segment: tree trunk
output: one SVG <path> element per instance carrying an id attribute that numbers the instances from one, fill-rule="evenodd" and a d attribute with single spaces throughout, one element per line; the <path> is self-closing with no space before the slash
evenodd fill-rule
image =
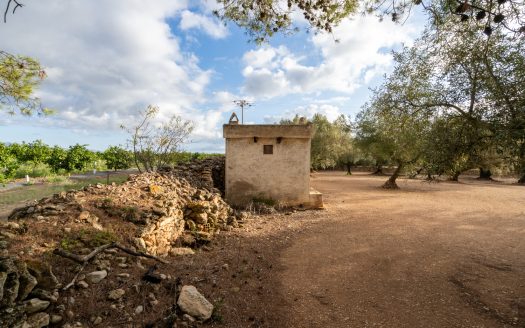
<path id="1" fill-rule="evenodd" d="M 481 167 L 479 169 L 480 172 L 479 177 L 478 179 L 487 180 L 492 180 L 491 178 L 492 174 L 490 169 L 488 169 L 486 170 Z"/>
<path id="2" fill-rule="evenodd" d="M 383 170 L 383 169 L 382 165 L 378 165 L 377 164 L 376 169 L 373 173 L 370 174 L 373 175 L 384 175 Z"/>
<path id="3" fill-rule="evenodd" d="M 459 177 L 461 173 L 462 172 L 454 172 L 452 176 L 451 177 L 451 181 L 459 182 L 457 181 L 459 181 Z"/>
<path id="4" fill-rule="evenodd" d="M 352 175 L 351 168 L 351 163 L 346 163 L 347 171 L 347 175 Z"/>
<path id="5" fill-rule="evenodd" d="M 402 169 L 403 168 L 403 164 L 398 164 L 398 165 L 395 171 L 383 185 L 382 188 L 387 189 L 399 189 L 398 185 L 396 184 L 396 180 L 399 176 L 400 172 Z"/>
<path id="6" fill-rule="evenodd" d="M 418 175 L 420 174 L 423 169 L 424 168 L 419 168 L 419 169 L 414 172 L 414 173 L 409 176 L 409 179 L 415 179 L 417 176 Z"/>
<path id="7" fill-rule="evenodd" d="M 523 173 L 523 174 L 519 180 L 518 181 L 519 184 L 525 184 L 525 173 Z"/>

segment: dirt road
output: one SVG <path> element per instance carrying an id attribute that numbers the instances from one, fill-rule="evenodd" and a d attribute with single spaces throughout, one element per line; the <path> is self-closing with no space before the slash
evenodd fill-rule
<path id="1" fill-rule="evenodd" d="M 282 327 L 497 327 L 512 326 L 525 327 L 525 187 L 492 183 L 482 183 L 472 180 L 461 183 L 428 183 L 415 180 L 401 180 L 399 191 L 389 191 L 378 188 L 384 178 L 360 174 L 349 177 L 336 173 L 319 173 L 312 181 L 314 187 L 323 193 L 327 210 L 318 214 L 323 219 L 310 226 L 294 238 L 290 246 L 282 251 L 279 262 L 283 269 L 279 274 L 281 296 L 288 305 L 281 313 L 278 325 Z"/>

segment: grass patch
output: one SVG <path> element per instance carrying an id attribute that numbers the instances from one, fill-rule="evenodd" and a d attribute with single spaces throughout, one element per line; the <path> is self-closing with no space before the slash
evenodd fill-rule
<path id="1" fill-rule="evenodd" d="M 90 184 L 94 184 L 99 183 L 104 184 L 108 181 L 106 177 L 95 177 L 83 179 L 69 179 L 65 177 L 58 178 L 58 177 L 53 178 L 54 182 L 39 184 L 26 185 L 22 187 L 11 189 L 4 191 L 0 191 L 0 212 L 7 207 L 11 207 L 15 205 L 19 205 L 21 206 L 25 203 L 47 197 L 59 192 L 71 190 L 78 190 Z M 109 176 L 109 182 L 110 184 L 114 182 L 119 184 L 127 180 L 128 176 L 127 174 L 115 174 Z"/>
<path id="2" fill-rule="evenodd" d="M 44 179 L 44 181 L 48 183 L 59 184 L 66 184 L 70 181 L 69 180 L 66 176 L 60 175 L 49 175 L 51 176 L 46 176 Z"/>
<path id="3" fill-rule="evenodd" d="M 98 231 L 82 229 L 81 230 L 67 234 L 60 242 L 60 247 L 65 250 L 69 251 L 73 251 L 85 247 L 92 249 L 97 247 L 117 241 L 117 237 L 113 233 L 106 231 Z"/>
<path id="4" fill-rule="evenodd" d="M 254 198 L 253 201 L 255 203 L 263 204 L 271 207 L 275 207 L 277 205 L 277 201 L 272 199 L 262 198 Z"/>

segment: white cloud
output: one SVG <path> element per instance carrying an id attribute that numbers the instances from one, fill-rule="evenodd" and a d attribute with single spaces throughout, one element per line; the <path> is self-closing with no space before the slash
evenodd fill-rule
<path id="1" fill-rule="evenodd" d="M 210 136 L 209 131 L 218 120 L 215 113 L 202 113 L 195 109 L 205 102 L 206 89 L 213 71 L 200 69 L 197 56 L 181 51 L 178 38 L 172 33 L 167 20 L 183 13 L 187 6 L 186 1 L 161 0 L 151 3 L 139 0 L 89 1 L 71 1 L 55 0 L 29 3 L 15 14 L 8 17 L 9 21 L 0 28 L 0 36 L 3 50 L 31 56 L 38 59 L 46 69 L 48 76 L 37 93 L 46 106 L 56 109 L 57 114 L 39 124 L 53 125 L 61 127 L 103 131 L 117 130 L 121 123 L 129 125 L 136 113 L 150 104 L 157 104 L 161 110 L 160 120 L 178 113 L 188 119 L 198 118 L 197 137 Z"/>
<path id="2" fill-rule="evenodd" d="M 188 10 L 184 10 L 181 15 L 180 29 L 185 30 L 194 29 L 194 28 L 203 30 L 207 34 L 212 37 L 216 39 L 220 39 L 226 37 L 228 34 L 228 29 L 220 22 L 215 18 L 199 14 L 193 12 Z"/>
<path id="3" fill-rule="evenodd" d="M 347 19 L 334 29 L 334 34 L 320 33 L 315 35 L 310 39 L 313 56 L 298 56 L 282 46 L 278 48 L 267 47 L 247 52 L 244 56 L 245 67 L 243 73 L 245 80 L 243 91 L 253 96 L 268 98 L 296 93 L 313 93 L 325 91 L 331 91 L 350 94 L 364 83 L 368 83 L 371 79 L 386 72 L 392 63 L 392 55 L 384 50 L 391 48 L 402 43 L 411 43 L 415 35 L 415 29 L 410 24 L 398 25 L 388 21 L 380 22 L 375 17 L 367 16 L 351 20 Z M 321 59 L 317 65 L 305 64 L 306 59 L 319 55 Z M 335 42 L 334 37 L 340 41 Z"/>
<path id="4" fill-rule="evenodd" d="M 285 46 L 279 46 L 278 48 L 270 47 L 265 47 L 254 50 L 251 50 L 245 53 L 243 57 L 243 61 L 247 67 L 254 68 L 260 68 L 267 67 L 274 68 L 278 67 L 278 61 L 273 60 L 278 56 L 282 57 L 290 54 Z"/>

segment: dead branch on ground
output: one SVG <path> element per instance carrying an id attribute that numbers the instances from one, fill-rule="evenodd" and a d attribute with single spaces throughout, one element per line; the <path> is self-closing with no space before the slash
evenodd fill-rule
<path id="1" fill-rule="evenodd" d="M 62 257 L 67 258 L 82 265 L 80 269 L 76 274 L 70 283 L 67 284 L 62 290 L 66 290 L 72 287 L 77 281 L 78 277 L 90 260 L 91 260 L 103 251 L 107 249 L 114 248 L 118 249 L 126 253 L 134 256 L 150 258 L 165 264 L 169 262 L 163 259 L 153 255 L 138 251 L 136 251 L 114 242 L 114 243 L 107 244 L 97 247 L 93 251 L 86 255 L 80 255 L 72 253 L 60 248 L 56 248 L 53 253 Z"/>

